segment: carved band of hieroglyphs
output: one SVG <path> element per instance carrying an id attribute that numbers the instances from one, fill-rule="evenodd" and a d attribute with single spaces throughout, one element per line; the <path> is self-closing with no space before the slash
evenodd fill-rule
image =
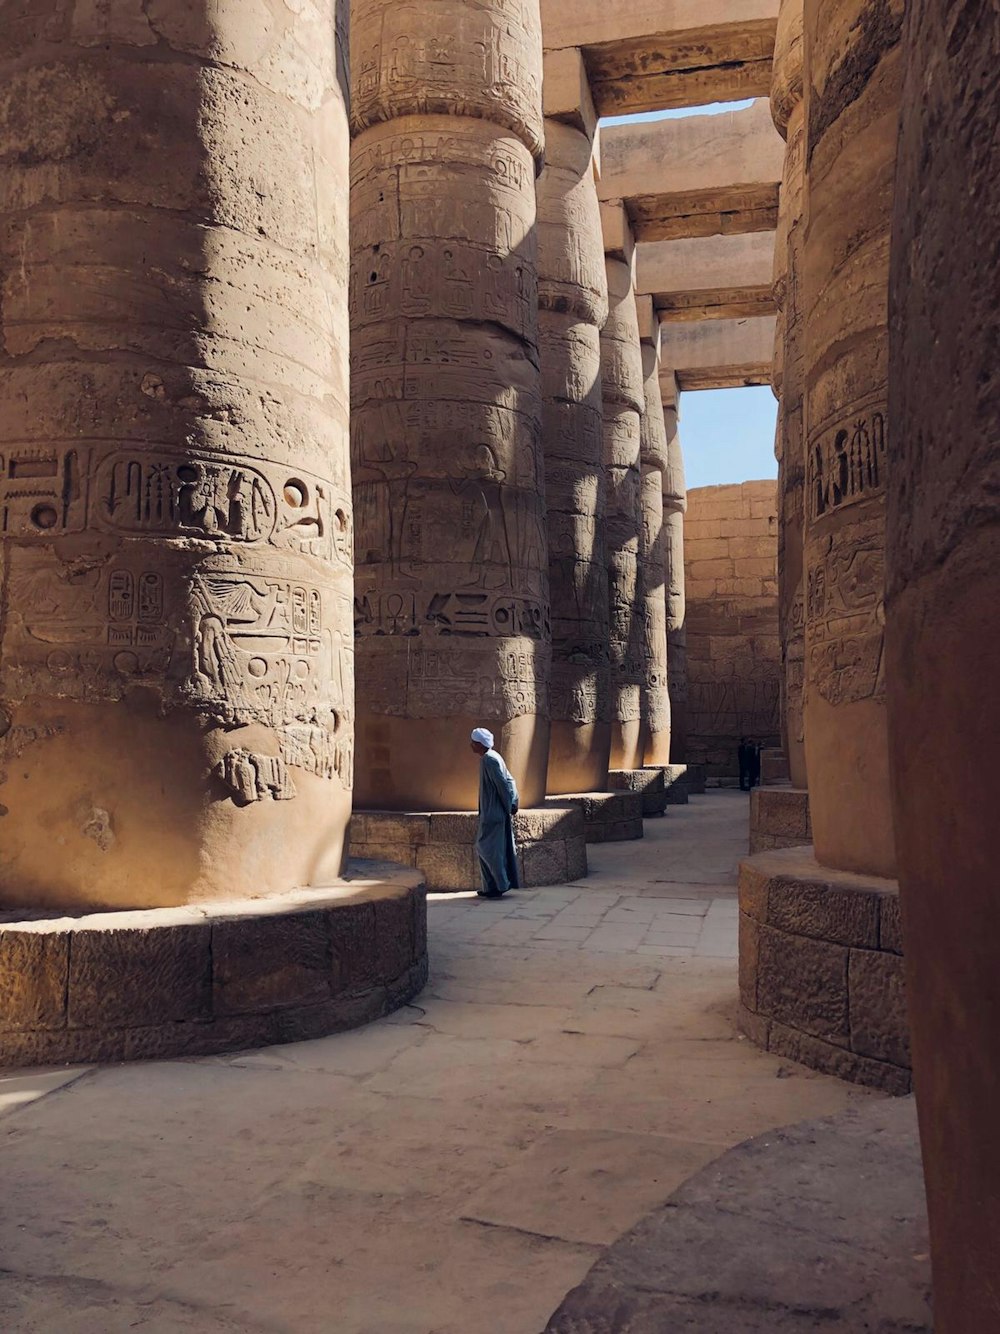
<path id="1" fill-rule="evenodd" d="M 543 641 L 550 637 L 549 604 L 540 600 L 514 597 L 506 593 L 494 594 L 474 591 L 432 592 L 384 589 L 367 593 L 359 592 L 355 598 L 355 632 L 358 637 L 395 635 L 416 636 L 427 634 L 478 638 L 489 637 L 523 637 Z"/>
<path id="2" fill-rule="evenodd" d="M 884 553 L 881 532 L 874 535 L 848 535 L 827 553 L 809 552 L 806 637 L 809 685 L 833 706 L 881 696 L 885 687 L 882 670 L 884 613 Z"/>
<path id="3" fill-rule="evenodd" d="M 887 458 L 886 420 L 883 406 L 861 408 L 848 422 L 828 424 L 811 432 L 807 460 L 811 518 L 815 520 L 852 504 L 871 498 L 884 492 Z"/>
<path id="4" fill-rule="evenodd" d="M 485 711 L 484 717 L 532 715 L 547 704 L 551 657 L 547 644 L 527 644 L 524 649 L 507 647 L 500 639 L 459 640 L 440 650 L 430 648 L 427 641 L 413 641 L 389 636 L 360 639 L 358 650 L 364 676 L 368 706 L 380 713 L 404 717 L 434 718 Z"/>
<path id="5" fill-rule="evenodd" d="M 270 463 L 250 464 L 235 456 L 188 453 L 182 456 L 122 452 L 103 458 L 96 469 L 93 517 L 99 525 L 132 536 L 191 536 L 250 544 L 265 542 L 350 566 L 353 558 L 349 500 L 327 480 Z"/>
<path id="6" fill-rule="evenodd" d="M 6 455 L 0 454 L 0 537 L 9 538 L 56 537 L 66 533 L 82 531 L 86 525 L 86 492 L 89 454 L 85 449 L 27 445 L 12 447 Z"/>
<path id="7" fill-rule="evenodd" d="M 93 526 L 128 536 L 194 537 L 246 544 L 264 543 L 337 562 L 349 570 L 354 562 L 350 499 L 326 479 L 268 462 L 250 464 L 235 455 L 187 452 L 182 455 L 120 451 L 98 458 L 87 448 L 25 446 L 0 456 L 0 535 L 10 539 L 53 538 Z"/>

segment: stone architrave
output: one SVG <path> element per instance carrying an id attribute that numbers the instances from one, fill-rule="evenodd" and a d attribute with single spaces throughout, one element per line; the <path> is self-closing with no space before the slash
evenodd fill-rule
<path id="1" fill-rule="evenodd" d="M 1000 1328 L 996 1257 L 1000 1223 L 1000 1062 L 997 1058 L 1000 1006 L 997 961 L 1000 916 L 996 757 L 1000 739 L 1000 698 L 996 683 L 1000 638 L 1000 381 L 997 374 L 1000 207 L 1000 74 L 996 10 L 954 0 L 927 0 L 907 7 L 902 46 L 905 69 L 890 278 L 889 412 L 894 442 L 887 505 L 887 681 L 890 752 L 916 1085 L 931 1231 L 935 1329 L 941 1334 L 980 1334 Z"/>
<path id="2" fill-rule="evenodd" d="M 807 129 L 807 221 L 803 247 L 804 384 L 807 458 L 804 514 L 806 590 L 804 727 L 816 859 L 825 866 L 888 877 L 894 874 L 895 854 L 889 785 L 883 654 L 885 493 L 889 454 L 887 413 L 887 317 L 888 247 L 900 81 L 899 35 L 903 4 L 882 0 L 807 0 L 805 7 L 805 110 Z"/>
<path id="3" fill-rule="evenodd" d="M 611 740 L 610 712 L 608 583 L 605 556 L 605 479 L 603 466 L 600 331 L 609 313 L 599 206 L 592 166 L 593 148 L 590 135 L 550 117 L 546 121 L 546 166 L 537 183 L 539 266 L 539 336 L 553 649 L 550 701 L 551 725 L 547 787 L 550 794 L 604 791 L 607 781 Z"/>
<path id="4" fill-rule="evenodd" d="M 638 602 L 638 567 L 641 519 L 640 427 L 645 406 L 644 381 L 631 265 L 620 259 L 606 255 L 610 315 L 600 335 L 603 412 L 603 455 L 607 492 L 606 551 L 609 583 L 612 729 L 611 768 L 628 770 L 641 767 L 640 698 L 642 679 L 642 628 Z"/>
<path id="5" fill-rule="evenodd" d="M 802 700 L 805 649 L 804 638 L 803 509 L 805 477 L 805 451 L 803 437 L 803 335 L 801 282 L 805 156 L 802 43 L 803 0 L 784 0 L 779 13 L 771 103 L 775 127 L 787 139 L 775 245 L 773 297 L 778 311 L 773 386 L 780 403 L 775 448 L 779 470 L 779 529 L 778 533 L 779 611 L 783 669 L 782 690 L 782 738 L 793 788 L 806 788 Z"/>
<path id="6" fill-rule="evenodd" d="M 664 524 L 663 484 L 668 465 L 668 447 L 659 379 L 659 359 L 655 345 L 643 338 L 641 350 L 644 379 L 645 410 L 640 428 L 641 508 L 639 578 L 639 611 L 642 636 L 642 682 L 640 694 L 641 732 L 641 763 L 647 766 L 670 764 L 671 720 L 668 675 L 666 590 L 667 536 Z"/>
<path id="7" fill-rule="evenodd" d="M 357 521 L 355 626 L 358 639 L 358 806 L 397 809 L 475 809 L 477 771 L 466 754 L 470 728 L 488 724 L 518 779 L 525 807 L 544 799 L 548 743 L 547 702 L 551 649 L 538 357 L 535 180 L 543 152 L 539 0 L 491 0 L 472 6 L 457 0 L 354 0 L 351 6 L 352 123 L 351 192 L 352 453 Z"/>
<path id="8" fill-rule="evenodd" d="M 687 498 L 682 447 L 678 427 L 676 407 L 665 407 L 663 412 L 667 447 L 667 464 L 662 480 L 668 681 L 670 716 L 670 763 L 685 764 L 687 757 L 687 712 L 688 700 L 684 542 L 684 517 L 687 507 Z"/>
<path id="9" fill-rule="evenodd" d="M 347 435 L 347 199 L 346 38 L 329 7 L 300 12 L 193 3 L 145 8 L 119 0 L 93 7 L 42 0 L 5 14 L 2 44 L 4 170 L 1 175 L 0 495 L 4 589 L 0 681 L 0 809 L 3 813 L 0 903 L 31 907 L 160 907 L 198 900 L 273 895 L 339 875 L 351 800 L 353 748 L 352 520 Z"/>

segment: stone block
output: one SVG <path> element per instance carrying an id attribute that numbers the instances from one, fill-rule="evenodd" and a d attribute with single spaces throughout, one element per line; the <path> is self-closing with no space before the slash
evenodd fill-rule
<path id="1" fill-rule="evenodd" d="M 581 823 L 581 836 L 566 840 L 567 860 L 567 881 L 576 881 L 584 878 L 588 875 L 589 869 L 587 857 L 585 833 Z"/>
<path id="2" fill-rule="evenodd" d="M 63 1028 L 66 1023 L 66 989 L 69 954 L 69 934 L 0 928 L 0 1032 L 23 1030 Z"/>
<path id="3" fill-rule="evenodd" d="M 543 111 L 546 118 L 558 119 L 577 128 L 589 137 L 593 136 L 597 126 L 597 117 L 582 53 L 578 47 L 567 47 L 545 52 L 543 70 Z"/>
<path id="4" fill-rule="evenodd" d="M 416 864 L 425 878 L 428 889 L 432 891 L 460 891 L 479 887 L 478 863 L 474 847 L 463 841 L 462 843 L 431 843 L 417 851 Z"/>
<path id="5" fill-rule="evenodd" d="M 838 1045 L 850 1046 L 850 1033 L 848 1002 L 848 948 L 825 941 L 791 935 L 762 925 L 759 932 L 757 998 L 759 1011 L 789 1026 Z"/>
<path id="6" fill-rule="evenodd" d="M 771 1021 L 765 1017 L 752 1012 L 741 1003 L 737 1010 L 737 1028 L 744 1034 L 756 1045 L 767 1051 L 771 1025 Z"/>
<path id="7" fill-rule="evenodd" d="M 375 950 L 377 967 L 380 978 L 387 980 L 398 978 L 407 972 L 415 960 L 413 914 L 409 897 L 397 896 L 374 900 L 375 924 Z"/>
<path id="8" fill-rule="evenodd" d="M 428 944 L 427 898 L 427 888 L 424 887 L 412 896 L 414 954 L 418 964 L 426 959 Z"/>
<path id="9" fill-rule="evenodd" d="M 850 953 L 848 981 L 851 1039 L 852 1049 L 860 1055 L 908 1068 L 911 1061 L 903 959 L 898 955 L 879 951 L 853 949 Z"/>
<path id="10" fill-rule="evenodd" d="M 265 1012 L 276 1008 L 319 1003 L 330 998 L 333 983 L 329 915 L 324 910 L 284 915 L 281 919 L 250 918 L 216 921 L 212 928 L 213 1012 L 218 1016 Z"/>
<path id="11" fill-rule="evenodd" d="M 383 844 L 397 844 L 414 847 L 426 844 L 430 836 L 430 816 L 421 814 L 411 814 L 379 811 L 363 813 L 367 816 L 368 841 Z"/>
<path id="12" fill-rule="evenodd" d="M 521 867 L 522 885 L 528 887 L 561 884 L 569 880 L 569 875 L 565 840 L 557 838 L 526 843 L 519 848 L 519 859 Z"/>
<path id="13" fill-rule="evenodd" d="M 754 919 L 741 912 L 739 916 L 739 986 L 741 1003 L 749 1012 L 757 1013 L 757 983 L 759 968 L 759 938 L 760 924 Z"/>
<path id="14" fill-rule="evenodd" d="M 882 950 L 901 955 L 903 951 L 903 943 L 899 892 L 882 894 L 880 901 L 880 930 L 879 945 Z"/>
<path id="15" fill-rule="evenodd" d="M 888 1093 L 893 1096 L 905 1096 L 912 1091 L 912 1077 L 910 1071 L 888 1063 L 861 1056 L 852 1051 L 773 1021 L 768 1025 L 767 1050 L 773 1054 L 794 1060 L 815 1070 Z"/>
<path id="16" fill-rule="evenodd" d="M 374 986 L 378 973 L 375 944 L 375 917 L 372 902 L 339 906 L 332 915 L 330 924 L 332 989 L 335 995 L 363 992 Z"/>
<path id="17" fill-rule="evenodd" d="M 825 882 L 776 877 L 770 883 L 766 923 L 775 928 L 796 935 L 850 946 L 878 948 L 878 899 L 876 895 Z"/>
<path id="18" fill-rule="evenodd" d="M 771 882 L 771 876 L 765 866 L 760 865 L 756 859 L 748 859 L 739 863 L 738 878 L 738 888 L 740 911 L 761 923 L 768 922 L 768 901 Z"/>
<path id="19" fill-rule="evenodd" d="M 755 853 L 769 848 L 803 846 L 812 841 L 808 794 L 805 790 L 786 787 L 760 787 L 753 790 L 750 800 L 750 852 Z"/>
<path id="20" fill-rule="evenodd" d="M 429 815 L 429 841 L 433 844 L 464 844 L 471 847 L 476 839 L 478 824 L 478 815 L 474 812 L 442 812 Z"/>
<path id="21" fill-rule="evenodd" d="M 68 992 L 68 1020 L 70 1027 L 100 1029 L 133 1028 L 209 1018 L 212 1000 L 211 927 L 207 921 L 197 925 L 146 926 L 116 929 L 82 929 L 71 933 Z"/>

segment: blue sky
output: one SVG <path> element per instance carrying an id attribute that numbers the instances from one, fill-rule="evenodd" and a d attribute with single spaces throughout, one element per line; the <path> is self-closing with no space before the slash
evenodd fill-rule
<path id="1" fill-rule="evenodd" d="M 680 432 L 684 452 L 687 484 L 689 488 L 777 477 L 777 466 L 773 452 L 777 405 L 769 387 L 688 392 L 681 396 Z M 685 108 L 605 119 L 604 124 L 636 123 L 701 114 L 715 114 L 751 106 L 750 100 L 695 108 Z"/>

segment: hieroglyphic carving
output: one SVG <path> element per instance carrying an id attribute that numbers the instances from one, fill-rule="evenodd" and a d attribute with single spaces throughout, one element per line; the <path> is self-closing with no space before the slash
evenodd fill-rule
<path id="1" fill-rule="evenodd" d="M 276 800 L 291 800 L 297 793 L 285 762 L 281 757 L 257 754 L 238 748 L 228 752 L 219 765 L 219 774 L 233 793 L 239 805 L 270 798 Z"/>
<path id="2" fill-rule="evenodd" d="M 861 525 L 854 530 L 840 529 L 835 543 L 812 543 L 809 560 L 806 644 L 809 663 L 809 679 L 822 698 L 835 705 L 883 696 L 884 568 L 884 545 L 881 532 L 866 531 Z"/>
<path id="3" fill-rule="evenodd" d="M 811 517 L 814 521 L 838 509 L 881 495 L 885 487 L 886 423 L 884 404 L 877 402 L 872 406 L 859 406 L 847 422 L 828 422 L 810 431 L 807 474 Z"/>
<path id="4" fill-rule="evenodd" d="M 57 537 L 67 533 L 83 531 L 86 520 L 89 451 L 85 448 L 69 447 L 12 446 L 6 454 L 0 454 L 0 536 L 7 538 Z"/>

